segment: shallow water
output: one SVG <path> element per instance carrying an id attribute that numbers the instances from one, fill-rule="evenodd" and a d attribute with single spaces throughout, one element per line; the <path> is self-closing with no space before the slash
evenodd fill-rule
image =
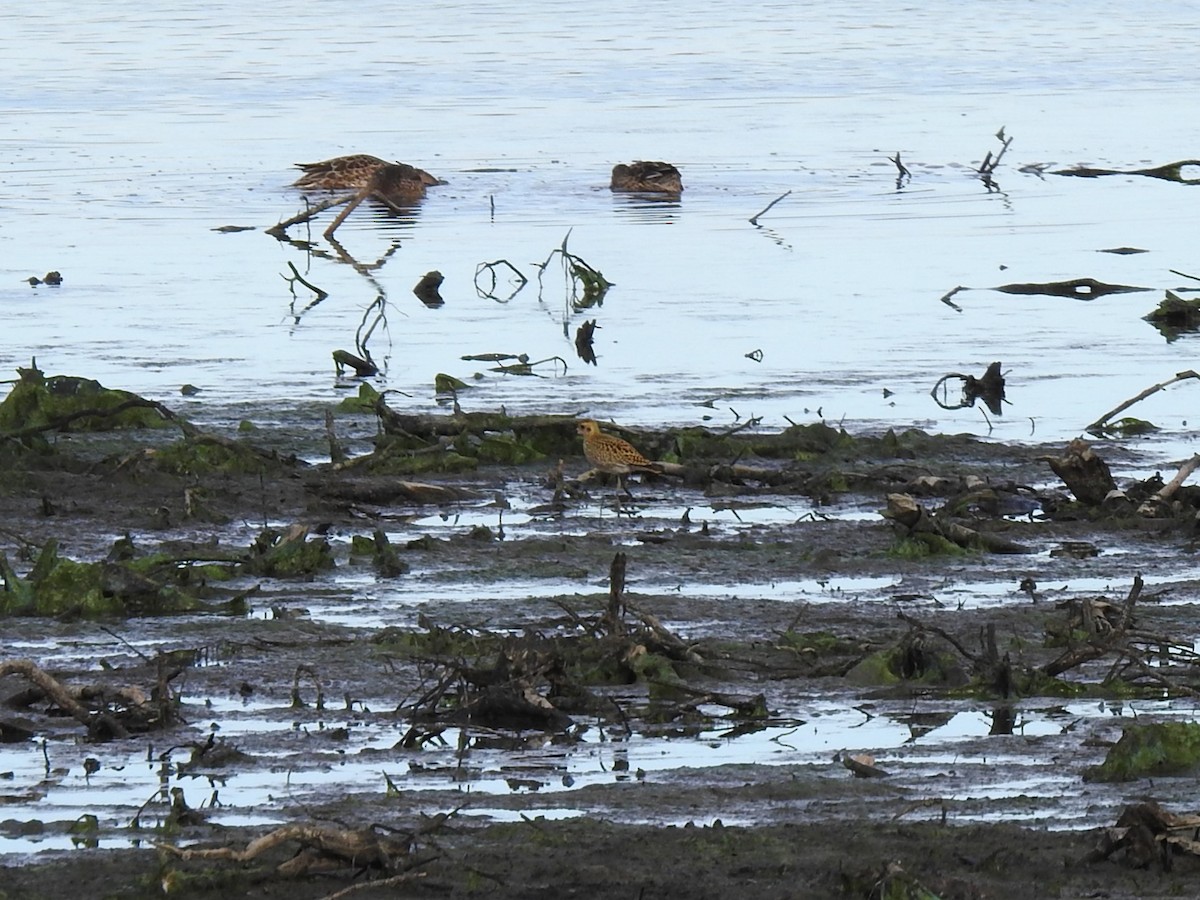
<path id="1" fill-rule="evenodd" d="M 47 3 L 13 18 L 1 85 L 0 370 L 37 360 L 47 372 L 86 375 L 163 400 L 200 419 L 226 420 L 230 403 L 341 399 L 329 354 L 354 345 L 355 330 L 380 291 L 387 295 L 386 322 L 368 344 L 406 409 L 433 410 L 433 375 L 443 371 L 477 384 L 462 397 L 465 407 L 586 413 L 623 422 L 723 423 L 760 415 L 766 428 L 823 418 L 857 427 L 911 426 L 989 434 L 980 410 L 941 411 L 928 394 L 939 376 L 1004 362 L 1012 404 L 989 432 L 1006 440 L 1065 438 L 1139 390 L 1194 365 L 1193 340 L 1168 343 L 1141 319 L 1192 265 L 1193 187 L 1131 176 L 1089 180 L 1019 173 L 1024 164 L 1140 166 L 1186 158 L 1192 145 L 1190 50 L 1200 27 L 1187 4 L 1165 3 L 1152 18 L 1121 4 L 1012 4 L 1006 15 L 969 15 L 957 4 L 757 4 L 730 18 L 706 5 L 617 4 L 586 24 L 562 5 L 438 4 L 394 20 L 383 3 L 253 11 L 231 3 L 141 5 L 136 29 L 118 12 Z M 356 150 L 403 158 L 448 179 L 408 218 L 358 211 L 337 233 L 347 255 L 364 264 L 394 253 L 367 280 L 318 236 L 311 256 L 260 231 L 301 208 L 290 164 Z M 559 273 L 501 303 L 479 296 L 473 282 L 477 264 L 506 258 L 530 277 L 570 231 L 569 247 L 616 283 L 600 309 L 569 311 Z M 669 158 L 683 169 L 686 189 L 678 205 L 611 196 L 605 184 L 614 161 Z M 937 301 L 949 289 L 1083 277 L 1152 289 L 1088 301 L 976 291 L 956 294 L 962 313 Z M 1152 442 L 1164 455 L 1190 452 L 1188 384 L 1134 409 L 1167 430 Z M 489 351 L 565 358 L 570 368 L 542 366 L 539 377 L 501 377 L 459 357 Z M 1014 140 L 991 193 L 971 173 L 1003 125 Z M 431 268 L 445 274 L 443 309 L 427 310 L 408 291 Z M 584 319 L 597 319 L 597 367 L 575 359 L 572 334 Z M 331 295 L 307 312 L 308 292 L 288 293 L 289 262 Z M 21 279 L 58 268 L 65 284 L 31 289 Z M 888 156 L 898 151 L 914 176 L 900 191 Z M 788 189 L 791 193 L 753 226 L 747 220 Z M 1096 252 L 1123 245 L 1151 251 L 1127 257 Z M 184 382 L 204 389 L 193 402 L 177 396 Z M 259 229 L 230 235 L 211 230 L 230 223 Z"/>
<path id="2" fill-rule="evenodd" d="M 766 722 L 759 729 L 733 736 L 727 730 L 664 728 L 663 733 L 615 737 L 585 726 L 577 743 L 552 744 L 534 735 L 524 747 L 517 738 L 474 731 L 461 747 L 457 729 L 445 731 L 440 742 L 412 752 L 397 748 L 408 724 L 374 715 L 206 699 L 202 708 L 185 704 L 184 713 L 208 723 L 221 739 L 250 751 L 271 748 L 258 767 L 185 771 L 187 750 L 117 743 L 81 748 L 0 745 L 0 767 L 24 790 L 7 794 L 0 830 L 0 854 L 71 848 L 90 838 L 107 848 L 137 845 L 152 830 L 166 817 L 170 789 L 181 789 L 190 808 L 204 809 L 209 822 L 228 826 L 280 824 L 297 805 L 320 803 L 334 789 L 376 798 L 390 786 L 446 808 L 462 807 L 465 814 L 508 821 L 518 814 L 564 817 L 588 814 L 596 797 L 574 793 L 595 785 L 667 783 L 733 764 L 784 767 L 803 777 L 846 779 L 839 755 L 869 748 L 897 791 L 959 805 L 955 821 L 1029 821 L 1031 806 L 1057 828 L 1100 824 L 1124 793 L 1122 786 L 1093 785 L 1088 807 L 1079 806 L 1065 790 L 1058 736 L 1105 720 L 1119 724 L 1147 714 L 1190 720 L 1194 709 L 1147 701 L 1131 704 L 1079 703 L 1043 706 L 1030 699 L 1015 710 L 1011 734 L 994 733 L 994 711 L 967 703 L 870 702 L 833 697 L 806 701 L 802 719 Z M 66 828 L 83 811 L 98 818 L 99 830 L 73 836 Z M 689 814 L 673 824 L 718 815 L 731 825 L 746 811 L 723 811 L 718 807 Z M 627 813 L 606 806 L 606 817 L 637 822 L 646 812 L 636 805 Z M 96 769 L 90 776 L 83 769 L 85 756 Z M 1102 761 L 1103 749 L 1093 749 L 1094 762 Z M 1073 764 L 1085 762 L 1075 750 Z M 759 821 L 772 815 L 761 809 Z"/>

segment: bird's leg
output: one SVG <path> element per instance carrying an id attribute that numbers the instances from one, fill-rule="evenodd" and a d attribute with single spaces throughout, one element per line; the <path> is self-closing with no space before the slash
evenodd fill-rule
<path id="1" fill-rule="evenodd" d="M 625 475 L 617 475 L 617 484 L 619 489 L 624 492 L 626 496 L 632 500 L 634 496 L 627 486 L 626 477 Z"/>

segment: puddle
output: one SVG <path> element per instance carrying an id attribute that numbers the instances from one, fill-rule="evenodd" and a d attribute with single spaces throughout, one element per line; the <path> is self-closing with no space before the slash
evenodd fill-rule
<path id="1" fill-rule="evenodd" d="M 576 742 L 555 742 L 544 736 L 447 729 L 438 741 L 414 752 L 395 749 L 409 723 L 215 699 L 199 709 L 187 703 L 183 712 L 197 722 L 211 721 L 221 740 L 255 754 L 272 749 L 256 761 L 221 770 L 180 772 L 189 752 L 127 743 L 77 747 L 58 743 L 0 746 L 0 796 L 6 821 L 0 824 L 0 852 L 16 853 L 73 846 L 72 835 L 62 833 L 83 811 L 98 817 L 103 846 L 127 846 L 147 837 L 129 827 L 136 817 L 149 829 L 167 814 L 169 791 L 177 788 L 214 823 L 268 825 L 285 820 L 285 807 L 317 801 L 333 787 L 375 796 L 389 789 L 421 792 L 426 801 L 444 792 L 446 808 L 466 803 L 468 815 L 511 821 L 523 815 L 562 819 L 587 813 L 569 803 L 572 792 L 594 785 L 661 781 L 704 770 L 743 765 L 810 768 L 823 777 L 847 777 L 837 762 L 838 753 L 869 752 L 892 777 L 890 784 L 953 803 L 1061 797 L 1064 787 L 1059 754 L 1037 751 L 1038 742 L 1087 727 L 1087 722 L 1112 722 L 1151 715 L 1191 720 L 1197 711 L 1189 705 L 1153 702 L 1040 705 L 1035 699 L 1014 705 L 1010 733 L 995 735 L 995 711 L 956 703 L 847 705 L 847 701 L 813 698 L 798 707 L 799 719 L 766 721 L 749 727 L 673 727 L 619 738 L 584 725 Z M 495 808 L 486 797 L 559 796 L 557 804 Z M 955 818 L 1022 821 L 1024 811 L 1003 806 L 985 814 L 962 813 Z M 92 759 L 94 772 L 85 775 L 84 759 Z"/>

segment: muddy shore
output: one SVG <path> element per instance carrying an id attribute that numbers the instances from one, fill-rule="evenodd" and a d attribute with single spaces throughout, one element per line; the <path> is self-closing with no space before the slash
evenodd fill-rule
<path id="1" fill-rule="evenodd" d="M 48 540 L 77 562 L 102 560 L 128 534 L 140 553 L 244 549 L 264 527 L 299 523 L 332 546 L 333 571 L 299 578 L 242 575 L 222 590 L 248 593 L 248 613 L 103 620 L 118 637 L 97 659 L 67 661 L 54 649 L 95 640 L 97 621 L 70 615 L 5 619 L 7 640 L 37 662 L 66 684 L 154 685 L 153 652 L 192 651 L 214 664 L 191 664 L 177 681 L 178 718 L 167 731 L 123 737 L 115 743 L 128 755 L 204 745 L 222 703 L 253 696 L 262 721 L 299 722 L 287 737 L 269 728 L 228 742 L 237 755 L 202 770 L 214 785 L 262 770 L 285 749 L 293 771 L 332 770 L 334 777 L 299 797 L 270 796 L 270 825 L 222 824 L 219 810 L 174 811 L 164 796 L 135 835 L 104 814 L 80 849 L 0 856 L 0 897 L 326 897 L 354 887 L 353 896 L 820 897 L 930 896 L 881 892 L 918 884 L 938 897 L 1185 897 L 1200 889 L 1192 857 L 1145 870 L 1087 857 L 1124 806 L 1149 797 L 1188 813 L 1190 778 L 1097 785 L 1082 780 L 1121 733 L 1119 714 L 1081 715 L 1069 702 L 1118 705 L 1141 699 L 1091 687 L 1074 694 L 990 696 L 952 677 L 878 683 L 860 663 L 911 635 L 911 617 L 956 637 L 970 649 L 990 626 L 1006 657 L 1033 668 L 1063 652 L 1045 637 L 1069 598 L 1100 595 L 1120 603 L 1138 573 L 1148 585 L 1139 613 L 1143 627 L 1193 640 L 1197 633 L 1191 537 L 1172 521 L 970 513 L 1030 552 L 898 553 L 896 528 L 881 516 L 888 490 L 923 475 L 1049 494 L 1056 486 L 1043 458 L 1062 449 L 951 439 L 896 444 L 896 456 L 839 454 L 837 469 L 862 475 L 853 486 L 804 497 L 761 486 L 695 485 L 664 477 L 637 484 L 617 514 L 613 486 L 591 481 L 553 509 L 553 460 L 420 476 L 423 483 L 472 493 L 457 503 L 370 502 L 381 479 L 298 462 L 321 455 L 320 418 L 302 409 L 246 439 L 279 454 L 278 464 L 255 473 L 162 471 L 146 451 L 165 438 L 60 436 L 52 454 L 6 453 L 0 497 L 0 548 L 22 577 Z M 613 599 L 609 576 L 616 553 L 626 555 L 627 630 L 644 627 L 647 615 L 686 645 L 673 695 L 657 695 L 646 676 L 591 687 L 619 716 L 585 705 L 569 709 L 575 742 L 560 758 L 612 741 L 647 739 L 738 747 L 745 735 L 803 728 L 825 708 L 861 709 L 864 722 L 887 716 L 913 729 L 913 741 L 886 747 L 846 743 L 807 755 L 774 738 L 732 763 L 620 768 L 573 788 L 553 763 L 527 761 L 532 729 L 425 722 L 476 742 L 433 758 L 424 746 L 359 747 L 356 730 L 412 728 L 412 698 L 428 687 L 433 652 L 407 635 L 447 634 L 564 636 L 601 620 Z M 372 827 L 397 842 L 389 865 L 282 876 L 276 867 L 297 853 L 294 840 L 245 860 L 186 859 L 161 847 L 238 849 L 282 824 L 350 831 Z M 67 771 L 98 750 L 71 720 L 9 707 L 2 718 L 25 720 Z M 351 538 L 416 528 L 428 533 L 394 545 L 401 567 L 388 573 L 351 557 Z M 945 746 L 922 745 L 921 717 L 943 723 L 962 711 L 987 717 L 994 727 Z M 350 758 L 407 779 L 393 792 L 380 777 L 342 782 L 335 771 Z M 64 834 L 89 805 L 83 790 L 66 812 L 47 808 L 37 827 Z M 349 415 L 338 423 L 344 440 L 365 450 L 375 420 Z M 762 694 L 766 715 L 748 722 L 715 703 Z M 844 757 L 869 753 L 887 777 L 855 778 Z M 34 785 L 0 781 L 5 803 L 27 802 Z M 1010 715 L 1060 726 L 1029 732 L 995 725 Z M 0 813 L 4 836 L 30 835 L 33 825 Z M 483 770 L 448 790 L 441 775 L 475 764 Z M 1132 453 L 1104 448 L 1115 473 L 1138 462 Z M 1104 669 L 1081 667 L 1063 679 L 1094 686 Z M 507 791 L 485 790 L 488 772 L 509 782 Z M 321 731 L 340 707 L 343 735 Z M 837 585 L 872 579 L 883 585 L 843 592 Z M 588 468 L 578 455 L 565 461 L 569 476 Z M 546 587 L 535 596 L 510 589 L 533 581 Z M 799 642 L 798 635 L 830 635 L 826 644 Z M 309 676 L 329 701 L 317 709 Z M 1000 789 L 1008 782 L 1034 785 L 1025 793 Z M 553 746 L 570 728 L 538 740 Z"/>

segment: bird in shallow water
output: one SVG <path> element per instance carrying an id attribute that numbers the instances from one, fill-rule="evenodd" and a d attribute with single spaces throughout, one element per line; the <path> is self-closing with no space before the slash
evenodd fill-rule
<path id="1" fill-rule="evenodd" d="M 629 496 L 633 496 L 625 485 L 624 477 L 632 472 L 644 472 L 661 473 L 662 467 L 648 459 L 632 445 L 623 439 L 601 432 L 599 425 L 593 420 L 583 420 L 578 423 L 576 431 L 583 437 L 583 448 L 585 457 L 594 468 L 607 474 L 616 475 L 618 486 Z"/>
<path id="2" fill-rule="evenodd" d="M 386 186 L 387 193 L 416 197 L 424 196 L 426 187 L 445 183 L 422 169 L 403 163 L 390 163 L 380 158 L 365 154 L 355 154 L 312 163 L 295 164 L 304 172 L 293 185 L 304 190 L 359 190 L 368 186 L 374 180 L 377 185 Z"/>
<path id="3" fill-rule="evenodd" d="M 660 161 L 636 161 L 630 164 L 619 164 L 614 167 L 612 172 L 611 189 L 615 191 L 648 192 L 675 194 L 682 192 L 683 188 L 679 170 L 672 164 Z"/>

